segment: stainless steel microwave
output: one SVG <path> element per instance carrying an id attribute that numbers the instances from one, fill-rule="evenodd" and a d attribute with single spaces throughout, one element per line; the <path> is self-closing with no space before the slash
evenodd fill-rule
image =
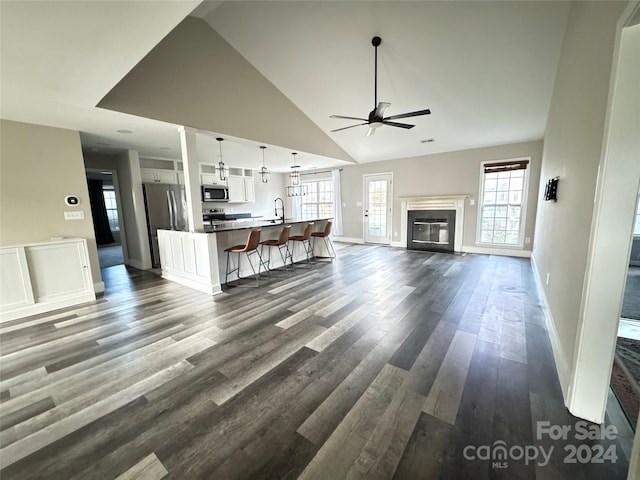
<path id="1" fill-rule="evenodd" d="M 224 185 L 207 185 L 201 187 L 202 195 L 202 202 L 229 202 L 229 194 L 228 187 Z"/>

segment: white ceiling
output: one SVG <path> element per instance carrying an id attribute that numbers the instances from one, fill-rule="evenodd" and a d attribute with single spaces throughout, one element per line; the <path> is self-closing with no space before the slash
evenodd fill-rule
<path id="1" fill-rule="evenodd" d="M 315 2 L 242 2 L 202 3 L 194 13 L 201 16 L 324 131 L 349 125 L 348 121 L 327 118 L 332 114 L 366 116 L 373 106 L 373 34 L 384 39 L 379 51 L 379 101 L 391 101 L 388 115 L 430 107 L 433 115 L 406 120 L 417 125 L 412 131 L 385 127 L 365 138 L 366 126 L 328 134 L 358 162 L 364 162 L 528 140 L 543 137 L 568 6 L 562 2 Z M 196 0 L 166 1 L 68 1 L 1 1 L 0 117 L 12 120 L 79 130 L 84 150 L 107 153 L 131 148 L 148 157 L 180 159 L 179 139 L 175 125 L 96 108 L 98 101 L 200 2 Z M 256 168 L 261 159 L 257 143 L 244 139 L 236 139 L 228 138 L 223 147 L 226 162 Z M 267 167 L 285 172 L 291 164 L 290 149 L 270 145 L 266 153 Z M 299 155 L 303 168 L 332 166 L 347 163 L 308 154 Z M 217 151 L 216 133 L 201 133 L 197 142 L 207 151 Z M 423 144 L 419 141 L 434 137 L 434 143 Z M 116 133 L 121 129 L 132 130 L 131 134 Z"/>

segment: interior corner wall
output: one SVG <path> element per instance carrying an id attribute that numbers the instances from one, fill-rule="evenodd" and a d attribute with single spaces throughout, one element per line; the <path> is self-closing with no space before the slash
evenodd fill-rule
<path id="1" fill-rule="evenodd" d="M 531 158 L 528 174 L 529 185 L 524 236 L 533 239 L 534 233 L 541 160 L 543 148 L 542 140 L 441 153 L 409 158 L 383 161 L 343 167 L 342 176 L 343 225 L 344 237 L 354 239 L 363 239 L 363 174 L 369 174 L 393 172 L 392 242 L 399 242 L 401 236 L 400 227 L 401 197 L 418 196 L 471 195 L 465 202 L 463 246 L 476 246 L 476 240 L 481 163 L 487 161 L 527 157 Z M 470 205 L 470 199 L 475 200 L 475 205 Z"/>
<path id="2" fill-rule="evenodd" d="M 539 194 L 533 254 L 534 263 L 545 295 L 553 331 L 549 332 L 552 342 L 562 389 L 567 399 L 578 329 L 584 278 L 587 261 L 598 170 L 603 151 L 603 141 L 617 24 L 626 2 L 572 2 L 562 47 L 546 130 L 542 160 L 540 194 L 547 179 L 560 176 L 557 202 L 545 202 Z"/>
<path id="3" fill-rule="evenodd" d="M 90 263 L 94 285 L 98 285 L 102 282 L 84 165 L 83 160 L 79 132 L 70 130 L 4 120 L 0 120 L 0 242 L 1 246 L 47 241 L 54 237 L 81 237 L 87 240 Z M 84 211 L 84 220 L 64 220 L 64 211 Z M 79 206 L 69 207 L 64 202 L 66 195 L 77 195 L 80 200 Z"/>

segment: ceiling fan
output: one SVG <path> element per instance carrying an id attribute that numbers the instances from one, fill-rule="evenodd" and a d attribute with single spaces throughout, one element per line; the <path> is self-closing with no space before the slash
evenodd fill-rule
<path id="1" fill-rule="evenodd" d="M 375 66 L 374 89 L 374 109 L 369 113 L 368 118 L 364 118 L 338 115 L 331 115 L 330 118 L 346 119 L 353 120 L 359 120 L 365 122 L 332 130 L 330 132 L 335 132 L 359 126 L 368 125 L 369 127 L 366 136 L 372 135 L 378 127 L 385 125 L 407 129 L 411 129 L 416 125 L 394 122 L 394 120 L 418 116 L 427 115 L 431 113 L 429 109 L 420 110 L 412 112 L 384 117 L 384 113 L 391 103 L 385 102 L 377 103 L 377 51 L 378 47 L 381 43 L 381 38 L 377 36 L 372 38 L 372 44 L 375 48 Z"/>

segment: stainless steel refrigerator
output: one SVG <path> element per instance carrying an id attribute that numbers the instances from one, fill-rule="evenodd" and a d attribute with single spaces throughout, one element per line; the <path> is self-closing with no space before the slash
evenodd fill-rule
<path id="1" fill-rule="evenodd" d="M 187 231 L 187 208 L 186 203 L 185 190 L 183 185 L 179 185 L 148 183 L 143 186 L 149 241 L 151 252 L 152 265 L 155 267 L 160 267 L 160 260 L 157 233 L 157 229 Z"/>

